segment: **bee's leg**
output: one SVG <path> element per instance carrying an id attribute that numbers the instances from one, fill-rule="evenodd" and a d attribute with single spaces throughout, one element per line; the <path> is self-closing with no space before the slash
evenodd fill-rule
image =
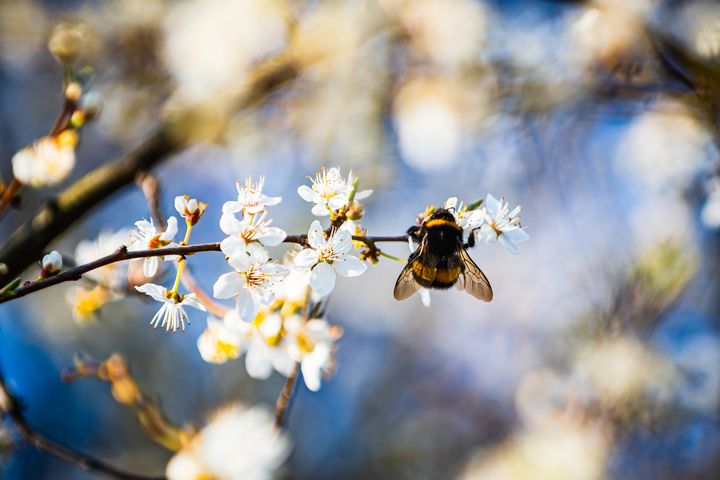
<path id="1" fill-rule="evenodd" d="M 408 236 L 412 239 L 417 243 L 421 242 L 420 241 L 420 236 L 419 234 L 421 227 L 417 226 L 412 226 L 414 227 L 410 227 L 407 231 Z"/>
<path id="2" fill-rule="evenodd" d="M 475 245 L 475 238 L 474 231 L 476 230 L 472 230 L 469 235 L 468 240 L 463 246 L 465 249 L 474 247 Z"/>

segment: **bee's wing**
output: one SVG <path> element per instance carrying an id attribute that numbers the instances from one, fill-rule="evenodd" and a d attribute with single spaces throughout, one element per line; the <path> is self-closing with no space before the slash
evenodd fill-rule
<path id="1" fill-rule="evenodd" d="M 487 278 L 465 250 L 461 248 L 460 255 L 463 265 L 463 285 L 465 290 L 477 299 L 488 302 L 492 300 L 493 296 L 492 288 Z"/>
<path id="2" fill-rule="evenodd" d="M 413 266 L 414 260 L 412 256 L 401 272 L 395 284 L 394 291 L 394 298 L 397 300 L 403 300 L 413 295 L 420 287 L 413 277 Z"/>

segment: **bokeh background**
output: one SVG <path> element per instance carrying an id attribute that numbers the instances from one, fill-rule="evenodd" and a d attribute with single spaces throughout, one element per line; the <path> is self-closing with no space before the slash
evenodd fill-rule
<path id="1" fill-rule="evenodd" d="M 718 150 L 720 138 L 720 5 L 709 1 L 597 0 L 593 1 L 367 0 L 309 1 L 267 0 L 132 0 L 78 1 L 2 0 L 0 9 L 0 171 L 7 180 L 13 153 L 47 132 L 62 104 L 62 69 L 46 48 L 58 27 L 78 38 L 82 62 L 95 68 L 94 88 L 105 100 L 101 117 L 84 129 L 73 179 L 131 149 L 161 120 L 181 111 L 189 145 L 155 169 L 165 214 L 171 214 L 174 195 L 189 194 L 209 203 L 208 212 L 193 233 L 193 242 L 219 241 L 220 205 L 235 196 L 234 179 L 264 173 L 267 193 L 284 196 L 273 212 L 276 225 L 292 233 L 304 233 L 313 218 L 295 189 L 323 165 L 352 169 L 374 193 L 367 203 L 364 223 L 372 235 L 401 235 L 425 207 L 455 195 L 469 202 L 491 193 L 523 206 L 522 217 L 531 238 L 514 257 L 497 244 L 478 246 L 470 252 L 494 285 L 495 301 L 486 305 L 456 290 L 434 295 L 429 309 L 416 297 L 398 304 L 390 293 L 401 265 L 383 260 L 360 278 L 341 281 L 330 302 L 328 319 L 344 328 L 336 373 L 317 394 L 299 386 L 287 425 L 295 448 L 280 477 L 288 479 L 712 479 L 720 475 L 720 264 Z M 192 326 L 183 334 L 166 334 L 147 327 L 155 307 L 134 296 L 107 305 L 96 322 L 77 324 L 66 301 L 67 285 L 0 306 L 0 366 L 37 430 L 134 472 L 161 473 L 171 454 L 147 438 L 129 410 L 113 401 L 106 384 L 92 379 L 66 384 L 59 375 L 79 351 L 98 359 L 122 352 L 141 387 L 156 397 L 172 422 L 203 424 L 210 412 L 230 400 L 273 405 L 284 380 L 277 375 L 264 382 L 248 378 L 242 360 L 219 366 L 204 363 L 194 345 L 205 324 L 204 315 L 191 311 Z M 73 224 L 51 247 L 71 257 L 78 242 L 149 216 L 142 191 L 131 185 Z M 89 479 L 97 477 L 42 455 L 4 430 L 2 476 L 8 479 Z M 247 108 L 235 109 L 232 99 L 266 58 L 292 58 L 298 74 Z M 1 219 L 1 241 L 55 192 L 25 191 L 21 206 Z M 219 254 L 193 256 L 191 271 L 207 290 L 227 266 Z M 407 256 L 407 245 L 386 246 L 394 255 Z"/>

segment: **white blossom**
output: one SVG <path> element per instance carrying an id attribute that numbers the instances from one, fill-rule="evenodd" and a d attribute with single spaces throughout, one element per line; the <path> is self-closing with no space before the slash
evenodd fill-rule
<path id="1" fill-rule="evenodd" d="M 289 450 L 289 441 L 281 431 L 274 427 L 272 414 L 264 408 L 260 407 L 247 408 L 239 404 L 235 404 L 222 410 L 178 453 L 171 459 L 166 468 L 167 480 L 197 480 L 203 478 L 218 480 L 269 480 L 287 457 Z"/>
<path id="2" fill-rule="evenodd" d="M 177 220 L 175 217 L 170 217 L 167 222 L 167 226 L 165 231 L 160 232 L 152 221 L 142 220 L 135 223 L 135 229 L 131 237 L 128 249 L 131 251 L 162 248 L 164 247 L 173 246 L 173 240 L 178 231 Z M 162 257 L 153 256 L 144 258 L 143 270 L 145 277 L 153 277 L 157 271 L 159 261 Z"/>
<path id="3" fill-rule="evenodd" d="M 207 327 L 200 336 L 197 341 L 197 346 L 202 358 L 208 363 L 221 364 L 239 357 L 242 351 L 243 343 L 244 339 L 240 333 L 234 329 L 228 326 L 228 321 L 224 319 L 220 320 L 211 316 L 207 320 Z M 231 310 L 225 317 L 237 315 L 236 310 Z"/>
<path id="4" fill-rule="evenodd" d="M 223 232 L 229 236 L 221 242 L 221 249 L 224 254 L 230 258 L 238 248 L 244 249 L 246 245 L 252 242 L 258 242 L 265 246 L 276 246 L 282 243 L 287 236 L 286 232 L 279 228 L 271 226 L 272 220 L 267 218 L 267 210 L 257 214 L 249 214 L 244 216 L 242 220 L 238 220 L 233 213 L 226 212 L 221 215 L 220 226 Z"/>
<path id="5" fill-rule="evenodd" d="M 21 183 L 36 187 L 55 185 L 66 179 L 73 169 L 75 162 L 75 153 L 74 148 L 77 141 L 77 134 L 71 129 L 57 136 L 45 136 L 32 145 L 22 149 L 15 154 L 12 159 L 13 174 Z"/>
<path id="6" fill-rule="evenodd" d="M 274 298 L 273 286 L 289 273 L 285 266 L 270 262 L 267 253 L 264 248 L 254 242 L 246 247 L 239 246 L 234 250 L 233 255 L 229 257 L 228 262 L 235 271 L 221 275 L 213 286 L 214 297 L 222 299 L 235 297 L 237 310 L 241 318 L 249 321 L 253 320 L 260 306 L 269 304 Z"/>
<path id="7" fill-rule="evenodd" d="M 100 232 L 97 238 L 93 240 L 82 240 L 77 244 L 74 255 L 75 260 L 78 265 L 85 264 L 111 254 L 121 246 L 127 243 L 128 238 L 130 234 L 127 229 L 123 229 L 115 232 L 105 230 Z M 112 263 L 91 271 L 84 274 L 85 277 L 114 291 L 120 291 L 126 283 L 126 279 L 125 275 L 126 267 L 123 262 Z"/>
<path id="8" fill-rule="evenodd" d="M 259 176 L 257 183 L 253 183 L 252 176 L 248 176 L 244 185 L 239 182 L 236 183 L 238 194 L 237 201 L 229 201 L 224 204 L 222 209 L 223 213 L 234 213 L 241 212 L 244 214 L 257 214 L 262 212 L 269 206 L 278 205 L 281 201 L 283 197 L 271 197 L 262 193 L 265 179 L 264 176 Z"/>
<path id="9" fill-rule="evenodd" d="M 519 253 L 516 243 L 527 241 L 529 236 L 521 225 L 519 215 L 521 208 L 519 205 L 512 210 L 509 209 L 509 204 L 502 199 L 498 200 L 493 195 L 488 194 L 483 206 L 479 211 L 483 212 L 485 220 L 481 227 L 475 232 L 477 240 L 486 243 L 490 243 L 498 241 L 502 244 L 509 253 L 515 254 Z"/>
<path id="10" fill-rule="evenodd" d="M 183 217 L 192 225 L 196 224 L 205 212 L 207 204 L 199 201 L 195 198 L 191 198 L 187 195 L 180 196 L 175 196 L 174 205 L 177 212 Z"/>
<path id="11" fill-rule="evenodd" d="M 56 251 L 52 251 L 44 256 L 43 257 L 41 262 L 42 274 L 40 274 L 44 277 L 48 276 L 53 275 L 59 272 L 62 267 L 63 263 L 62 257 L 60 253 Z"/>
<path id="12" fill-rule="evenodd" d="M 296 267 L 310 269 L 310 284 L 315 292 L 321 296 L 325 296 L 333 290 L 336 280 L 336 273 L 342 276 L 349 277 L 358 276 L 365 272 L 367 265 L 358 258 L 348 254 L 352 247 L 351 234 L 345 230 L 338 230 L 333 232 L 327 240 L 325 237 L 321 225 L 317 220 L 311 224 L 308 234 L 308 241 L 309 247 L 299 252 L 293 261 Z"/>
<path id="13" fill-rule="evenodd" d="M 298 188 L 298 194 L 305 200 L 316 204 L 312 208 L 312 214 L 319 216 L 326 216 L 348 205 L 351 193 L 354 188 L 355 179 L 350 171 L 347 180 L 343 178 L 339 168 L 334 167 L 329 169 L 324 169 L 316 175 L 314 179 L 311 178 L 312 186 L 303 185 Z M 360 200 L 368 197 L 372 192 L 372 190 L 364 190 L 355 194 L 353 199 Z"/>
<path id="14" fill-rule="evenodd" d="M 184 332 L 186 322 L 189 322 L 189 318 L 184 308 L 189 306 L 205 312 L 205 308 L 196 298 L 194 293 L 183 295 L 177 294 L 173 295 L 164 287 L 152 283 L 148 283 L 143 285 L 135 287 L 137 291 L 144 293 L 163 304 L 149 324 L 154 328 L 160 327 L 168 331 L 176 332 L 179 328 Z"/>
<path id="15" fill-rule="evenodd" d="M 245 361 L 246 370 L 251 377 L 257 379 L 268 379 L 274 370 L 287 377 L 291 375 L 295 362 L 290 356 L 283 335 L 283 321 L 281 316 L 277 313 L 260 312 L 252 323 L 245 322 L 236 317 L 234 323 L 232 318 L 228 318 L 228 326 L 239 332 L 245 339 L 246 354 Z"/>
<path id="16" fill-rule="evenodd" d="M 292 359 L 301 364 L 301 370 L 304 381 L 309 390 L 316 391 L 320 390 L 322 375 L 334 369 L 334 359 L 335 343 L 342 333 L 338 327 L 332 327 L 323 319 L 311 319 L 305 323 L 300 316 L 295 315 L 285 320 L 285 328 L 287 332 L 288 351 Z"/>

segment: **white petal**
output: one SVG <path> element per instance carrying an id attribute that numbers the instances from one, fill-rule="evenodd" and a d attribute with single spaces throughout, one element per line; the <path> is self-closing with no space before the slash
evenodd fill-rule
<path id="1" fill-rule="evenodd" d="M 294 369 L 295 365 L 295 361 L 289 354 L 287 349 L 283 348 L 275 348 L 272 352 L 272 364 L 275 370 L 284 376 L 289 377 L 292 373 Z"/>
<path id="2" fill-rule="evenodd" d="M 495 198 L 492 194 L 488 193 L 485 202 L 484 206 L 492 217 L 496 217 L 501 205 L 499 200 Z"/>
<path id="3" fill-rule="evenodd" d="M 309 268 L 318 263 L 319 254 L 315 249 L 307 248 L 297 253 L 294 259 L 294 266 L 301 268 Z"/>
<path id="4" fill-rule="evenodd" d="M 246 321 L 251 321 L 254 319 L 258 309 L 258 305 L 256 297 L 249 290 L 244 288 L 239 291 L 236 303 L 236 308 L 240 318 Z"/>
<path id="5" fill-rule="evenodd" d="M 311 286 L 316 293 L 321 296 L 324 296 L 332 292 L 336 281 L 336 275 L 334 270 L 329 264 L 322 262 L 315 266 L 311 271 L 310 282 Z"/>
<path id="6" fill-rule="evenodd" d="M 348 195 L 343 194 L 337 194 L 328 200 L 328 205 L 331 210 L 337 210 L 341 208 L 346 205 L 349 201 Z"/>
<path id="7" fill-rule="evenodd" d="M 241 255 L 245 255 L 246 249 L 246 243 L 244 239 L 238 236 L 234 235 L 225 238 L 220 244 L 221 250 L 226 257 L 232 257 Z"/>
<path id="8" fill-rule="evenodd" d="M 242 223 L 237 219 L 233 213 L 224 212 L 221 216 L 219 224 L 221 229 L 224 233 L 228 235 L 232 235 L 242 231 Z"/>
<path id="9" fill-rule="evenodd" d="M 508 238 L 507 239 L 505 235 L 500 235 L 498 238 L 499 242 L 503 245 L 508 252 L 515 255 L 519 254 L 519 251 L 516 245 Z"/>
<path id="10" fill-rule="evenodd" d="M 147 283 L 142 285 L 135 287 L 138 292 L 144 293 L 150 296 L 154 299 L 158 301 L 165 302 L 169 301 L 166 296 L 167 291 L 164 287 L 151 283 Z"/>
<path id="11" fill-rule="evenodd" d="M 250 255 L 250 261 L 255 264 L 262 264 L 268 262 L 269 258 L 269 255 L 266 249 L 258 243 L 250 243 L 247 247 L 248 254 Z"/>
<path id="12" fill-rule="evenodd" d="M 263 245 L 268 246 L 275 246 L 280 245 L 284 241 L 287 236 L 286 232 L 279 228 L 275 227 L 267 227 L 263 229 L 261 234 L 258 239 Z"/>
<path id="13" fill-rule="evenodd" d="M 321 385 L 321 370 L 317 364 L 318 363 L 305 361 L 301 365 L 301 369 L 304 381 L 308 389 L 314 392 L 316 392 L 320 389 Z"/>
<path id="14" fill-rule="evenodd" d="M 331 238 L 331 243 L 334 253 L 339 254 L 343 254 L 349 252 L 352 248 L 352 236 L 350 232 L 346 230 L 342 229 L 335 232 L 335 233 Z"/>
<path id="15" fill-rule="evenodd" d="M 222 208 L 222 212 L 225 213 L 235 213 L 240 211 L 243 209 L 243 205 L 241 202 L 235 201 L 228 201 L 223 204 Z"/>
<path id="16" fill-rule="evenodd" d="M 302 186 L 298 187 L 297 191 L 300 197 L 309 202 L 314 202 L 316 197 L 317 197 L 317 193 L 308 186 L 303 184 Z"/>
<path id="17" fill-rule="evenodd" d="M 183 215 L 186 208 L 188 204 L 188 199 L 184 196 L 176 196 L 174 200 L 174 205 L 177 212 L 181 215 Z"/>
<path id="18" fill-rule="evenodd" d="M 312 207 L 311 212 L 313 215 L 320 216 L 326 216 L 330 215 L 330 211 L 329 211 L 324 203 L 318 203 Z"/>
<path id="19" fill-rule="evenodd" d="M 273 206 L 278 204 L 282 201 L 282 197 L 281 196 L 273 197 L 262 194 L 260 194 L 260 203 L 261 203 L 266 206 Z"/>
<path id="20" fill-rule="evenodd" d="M 507 239 L 513 242 L 521 242 L 529 240 L 529 236 L 525 230 L 521 228 L 515 228 L 510 230 L 503 232 L 503 236 L 507 237 Z"/>
<path id="21" fill-rule="evenodd" d="M 192 293 L 183 296 L 183 300 L 181 301 L 181 305 L 185 306 L 189 306 L 202 311 L 207 311 L 204 305 L 198 301 L 197 297 Z"/>
<path id="22" fill-rule="evenodd" d="M 161 240 L 169 241 L 174 238 L 178 231 L 177 221 L 176 217 L 172 216 L 167 221 L 167 227 L 164 232 L 160 236 Z"/>
<path id="23" fill-rule="evenodd" d="M 370 196 L 373 192 L 373 190 L 369 189 L 368 190 L 364 190 L 356 193 L 354 197 L 355 200 L 362 200 Z"/>
<path id="24" fill-rule="evenodd" d="M 322 226 L 319 221 L 315 220 L 312 223 L 308 231 L 308 241 L 309 245 L 313 248 L 318 248 L 326 245 L 326 242 L 323 231 Z"/>
<path id="25" fill-rule="evenodd" d="M 244 287 L 244 278 L 239 274 L 235 272 L 230 272 L 220 276 L 213 286 L 213 297 L 221 299 L 230 298 L 238 294 Z"/>
<path id="26" fill-rule="evenodd" d="M 233 255 L 228 258 L 228 262 L 230 266 L 238 272 L 247 272 L 250 266 L 250 258 L 248 254 L 244 251 L 238 248 Z"/>
<path id="27" fill-rule="evenodd" d="M 159 262 L 157 257 L 145 257 L 143 265 L 143 272 L 146 277 L 152 277 L 156 274 L 158 267 Z"/>
<path id="28" fill-rule="evenodd" d="M 367 264 L 356 257 L 345 254 L 334 260 L 332 266 L 339 275 L 346 277 L 355 277 L 364 273 L 367 268 Z"/>
<path id="29" fill-rule="evenodd" d="M 246 370 L 251 377 L 257 379 L 268 379 L 272 373 L 272 365 L 268 347 L 258 341 L 253 343 L 246 356 Z"/>
<path id="30" fill-rule="evenodd" d="M 422 304 L 426 307 L 429 307 L 431 303 L 431 298 L 429 290 L 422 287 L 419 291 L 420 296 Z"/>
<path id="31" fill-rule="evenodd" d="M 167 465 L 165 474 L 169 480 L 194 480 L 198 478 L 206 477 L 208 473 L 195 455 L 186 450 L 183 450 L 170 459 Z"/>

